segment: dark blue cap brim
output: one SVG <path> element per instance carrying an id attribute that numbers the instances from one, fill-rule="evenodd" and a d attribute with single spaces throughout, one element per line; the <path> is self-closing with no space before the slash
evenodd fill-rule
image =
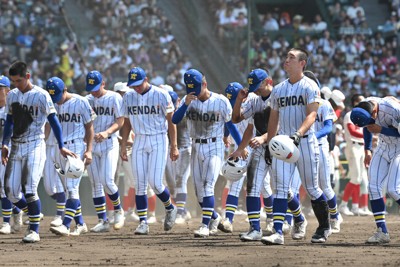
<path id="1" fill-rule="evenodd" d="M 261 80 L 259 83 L 250 85 L 249 88 L 249 92 L 254 92 L 258 90 L 260 85 L 262 82 Z"/>
<path id="2" fill-rule="evenodd" d="M 127 86 L 130 87 L 134 86 L 138 86 L 142 84 L 143 84 L 144 80 L 143 78 L 142 80 L 134 81 L 128 81 Z"/>
<path id="3" fill-rule="evenodd" d="M 100 84 L 92 86 L 93 85 L 87 85 L 86 87 L 86 91 L 90 92 L 94 92 L 99 90 L 101 85 L 101 82 Z"/>

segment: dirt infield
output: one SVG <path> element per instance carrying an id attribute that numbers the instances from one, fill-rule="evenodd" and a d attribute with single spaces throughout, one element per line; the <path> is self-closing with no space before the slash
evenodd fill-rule
<path id="1" fill-rule="evenodd" d="M 310 244 L 311 235 L 316 226 L 316 218 L 309 218 L 309 224 L 307 230 L 307 239 L 302 241 L 293 241 L 290 236 L 286 236 L 284 246 L 266 246 L 259 242 L 245 243 L 238 240 L 238 234 L 248 229 L 248 225 L 244 220 L 245 216 L 236 216 L 234 234 L 223 234 L 205 239 L 194 239 L 192 233 L 199 225 L 200 219 L 194 219 L 186 225 L 176 225 L 170 233 L 164 233 L 161 222 L 150 226 L 150 234 L 146 236 L 136 236 L 132 233 L 138 223 L 127 223 L 126 227 L 119 231 L 112 230 L 108 233 L 97 234 L 88 233 L 79 237 L 57 237 L 48 230 L 51 218 L 47 216 L 41 224 L 41 242 L 34 244 L 21 244 L 22 233 L 5 236 L 0 236 L 0 257 L 3 266 L 156 266 L 306 266 L 400 266 L 400 231 L 398 215 L 389 215 L 387 218 L 392 240 L 389 245 L 373 246 L 364 244 L 365 240 L 370 236 L 374 228 L 373 217 L 345 217 L 341 233 L 330 237 L 325 245 Z M 89 226 L 93 226 L 96 221 L 96 217 L 84 217 Z"/>

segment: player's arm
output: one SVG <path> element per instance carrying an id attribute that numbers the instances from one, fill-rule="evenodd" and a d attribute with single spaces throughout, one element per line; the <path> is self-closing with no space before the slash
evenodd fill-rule
<path id="1" fill-rule="evenodd" d="M 264 142 L 262 142 L 268 144 L 271 139 L 277 134 L 278 129 L 279 115 L 279 111 L 277 110 L 271 109 L 268 124 L 268 128 L 267 133 L 266 133 L 261 136 Z"/>
<path id="2" fill-rule="evenodd" d="M 242 113 L 241 110 L 241 106 L 244 98 L 245 99 L 247 97 L 248 93 L 248 91 L 244 89 L 240 90 L 236 99 L 235 104 L 233 108 L 232 115 L 232 122 L 234 123 L 238 123 L 244 120 L 245 118 Z"/>
<path id="3" fill-rule="evenodd" d="M 67 157 L 67 156 L 78 157 L 76 154 L 64 147 L 64 144 L 62 135 L 62 131 L 60 123 L 56 115 L 56 113 L 50 113 L 47 118 L 53 131 L 55 137 L 58 143 L 59 149 L 62 156 Z"/>
<path id="4" fill-rule="evenodd" d="M 178 159 L 179 155 L 179 151 L 177 145 L 177 133 L 176 126 L 172 121 L 173 112 L 167 113 L 167 116 L 166 116 L 168 124 L 168 132 L 170 144 L 170 157 L 172 161 L 176 161 Z"/>
<path id="5" fill-rule="evenodd" d="M 9 144 L 12 134 L 13 124 L 13 120 L 12 115 L 8 114 L 7 114 L 4 126 L 3 132 L 2 151 L 2 164 L 5 165 L 7 164 L 8 160 L 9 149 L 7 145 L 8 144 Z"/>
<path id="6" fill-rule="evenodd" d="M 332 132 L 333 124 L 333 120 L 331 119 L 329 119 L 324 121 L 324 125 L 316 134 L 317 139 L 319 139 L 323 137 L 328 135 L 328 134 Z"/>
<path id="7" fill-rule="evenodd" d="M 306 117 L 302 124 L 297 131 L 300 135 L 301 138 L 310 128 L 314 123 L 315 122 L 318 109 L 319 105 L 317 102 L 313 102 L 315 103 L 308 104 L 306 108 Z"/>
<path id="8" fill-rule="evenodd" d="M 369 167 L 371 159 L 372 159 L 372 143 L 373 135 L 365 126 L 363 129 L 364 146 L 365 156 L 364 163 L 367 168 Z"/>
<path id="9" fill-rule="evenodd" d="M 235 141 L 235 143 L 239 146 L 242 141 L 242 139 L 238 130 L 236 126 L 237 125 L 234 125 L 232 121 L 229 121 L 225 123 L 225 124 L 229 131 L 232 137 Z"/>
<path id="10" fill-rule="evenodd" d="M 105 131 L 95 134 L 94 139 L 97 143 L 99 143 L 103 141 L 112 135 L 112 134 L 121 129 L 121 128 L 124 123 L 124 117 L 121 116 L 121 117 L 116 118 L 115 122 L 108 128 Z"/>
<path id="11" fill-rule="evenodd" d="M 120 156 L 122 160 L 127 161 L 128 161 L 127 152 L 127 142 L 132 128 L 131 125 L 129 118 L 124 118 L 124 122 L 123 125 L 120 130 L 121 139 L 120 146 Z"/>
<path id="12" fill-rule="evenodd" d="M 48 122 L 47 124 L 46 122 L 45 127 L 45 140 L 47 140 L 49 136 L 51 131 L 51 128 Z"/>
<path id="13" fill-rule="evenodd" d="M 93 144 L 94 132 L 93 121 L 90 121 L 84 125 L 85 129 L 85 135 L 84 139 L 86 143 L 86 150 L 84 154 L 85 164 L 88 165 L 92 162 L 92 150 Z"/>

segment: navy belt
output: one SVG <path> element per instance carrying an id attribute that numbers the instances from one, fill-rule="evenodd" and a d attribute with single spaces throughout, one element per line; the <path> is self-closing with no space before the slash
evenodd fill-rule
<path id="1" fill-rule="evenodd" d="M 69 140 L 71 141 L 65 141 L 64 144 L 73 144 L 74 142 L 74 140 Z"/>
<path id="2" fill-rule="evenodd" d="M 357 144 L 361 146 L 365 145 L 363 144 L 365 143 L 359 142 L 352 141 L 353 144 Z"/>
<path id="3" fill-rule="evenodd" d="M 302 138 L 307 138 L 308 136 L 309 135 L 306 135 L 302 136 Z"/>
<path id="4" fill-rule="evenodd" d="M 194 142 L 197 143 L 205 144 L 210 143 L 216 142 L 217 138 L 215 137 L 211 138 L 205 139 L 194 139 Z"/>

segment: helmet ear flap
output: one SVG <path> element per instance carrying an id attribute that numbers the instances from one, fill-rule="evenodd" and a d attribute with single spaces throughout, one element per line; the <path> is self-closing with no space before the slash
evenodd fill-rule
<path id="1" fill-rule="evenodd" d="M 277 135 L 270 140 L 269 147 L 271 155 L 280 160 L 282 160 L 289 163 L 294 163 L 298 160 L 300 153 L 299 149 L 297 147 L 293 142 L 293 141 L 289 136 L 285 135 Z"/>
<path id="2" fill-rule="evenodd" d="M 239 158 L 232 159 L 234 158 L 230 158 L 225 161 L 225 162 L 222 167 L 221 171 L 221 175 L 222 175 L 227 179 L 231 181 L 237 181 L 241 179 L 243 177 L 247 170 L 247 161 Z"/>

